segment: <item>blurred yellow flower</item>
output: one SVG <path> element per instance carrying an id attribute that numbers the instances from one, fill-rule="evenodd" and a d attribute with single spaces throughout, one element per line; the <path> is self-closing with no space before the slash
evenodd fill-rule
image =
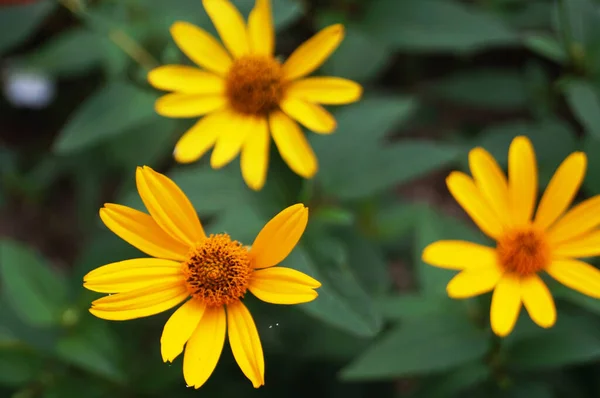
<path id="1" fill-rule="evenodd" d="M 255 389 L 264 384 L 264 361 L 261 343 L 252 315 L 241 301 L 248 290 L 263 301 L 278 304 L 295 304 L 309 302 L 317 297 L 318 281 L 294 269 L 275 266 L 287 257 L 302 236 L 308 220 L 308 210 L 303 204 L 296 204 L 282 211 L 264 226 L 249 249 L 226 234 L 206 235 L 194 209 L 185 195 L 172 180 L 148 167 L 138 168 L 136 175 L 137 189 L 150 215 L 118 204 L 107 204 L 100 211 L 100 217 L 108 228 L 130 244 L 154 258 L 131 259 L 102 266 L 88 273 L 84 278 L 84 285 L 88 290 L 111 294 L 93 302 L 90 312 L 100 318 L 119 321 L 149 316 L 168 310 L 185 301 L 171 316 L 165 325 L 160 342 L 163 361 L 172 362 L 185 348 L 183 363 L 184 378 L 188 385 L 198 388 L 209 378 L 219 360 L 227 330 L 232 352 L 243 373 L 251 380 Z"/>
<path id="2" fill-rule="evenodd" d="M 533 146 L 527 137 L 516 137 L 511 143 L 508 156 L 508 180 L 492 156 L 481 147 L 470 150 L 469 163 L 473 178 L 461 172 L 452 172 L 446 180 L 449 191 L 482 231 L 496 242 L 496 249 L 464 241 L 438 241 L 426 247 L 422 255 L 423 261 L 438 267 L 462 271 L 447 284 L 448 295 L 453 298 L 468 298 L 493 290 L 490 316 L 492 329 L 497 335 L 504 336 L 512 331 L 523 303 L 533 321 L 544 329 L 553 326 L 556 320 L 556 308 L 550 291 L 537 273 L 544 271 L 564 285 L 594 298 L 600 298 L 600 270 L 576 258 L 600 255 L 600 195 L 586 200 L 567 211 L 585 176 L 587 161 L 585 153 L 575 152 L 565 159 L 556 171 L 542 196 L 534 218 L 538 187 L 537 166 Z"/>
<path id="3" fill-rule="evenodd" d="M 174 157 L 178 162 L 185 163 L 196 161 L 214 146 L 210 161 L 213 168 L 220 168 L 229 163 L 241 152 L 241 168 L 243 177 L 249 187 L 257 191 L 263 187 L 268 169 L 270 139 L 271 135 L 283 159 L 294 172 L 305 178 L 311 178 L 318 170 L 317 158 L 296 121 L 318 134 L 330 134 L 336 129 L 336 120 L 319 104 L 344 104 L 357 101 L 362 93 L 361 85 L 349 80 L 335 77 L 304 77 L 319 67 L 341 43 L 344 35 L 344 27 L 338 24 L 325 28 L 303 44 L 282 64 L 274 57 L 275 39 L 270 0 L 258 0 L 250 14 L 247 27 L 241 14 L 229 0 L 203 0 L 203 5 L 227 49 L 204 30 L 185 22 L 175 22 L 171 28 L 171 33 L 176 43 L 185 54 L 201 68 L 179 65 L 167 65 L 156 68 L 149 73 L 148 80 L 154 87 L 172 92 L 158 99 L 155 106 L 157 113 L 169 117 L 195 117 L 207 114 L 183 135 L 175 147 Z"/>

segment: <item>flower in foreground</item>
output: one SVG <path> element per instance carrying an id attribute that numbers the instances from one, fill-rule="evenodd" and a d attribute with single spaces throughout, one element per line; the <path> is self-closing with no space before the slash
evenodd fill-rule
<path id="1" fill-rule="evenodd" d="M 341 43 L 344 35 L 344 27 L 338 24 L 326 27 L 303 44 L 282 64 L 274 57 L 275 37 L 270 0 L 257 0 L 246 24 L 241 14 L 229 0 L 203 0 L 203 5 L 227 50 L 207 32 L 187 22 L 175 22 L 170 29 L 177 46 L 200 68 L 180 65 L 167 65 L 156 68 L 149 73 L 148 80 L 156 88 L 172 92 L 158 99 L 155 105 L 157 113 L 169 117 L 194 117 L 206 115 L 185 133 L 176 145 L 173 157 L 180 163 L 194 162 L 214 146 L 210 161 L 212 167 L 216 169 L 225 166 L 241 152 L 241 168 L 243 177 L 249 187 L 257 191 L 263 187 L 268 169 L 270 138 L 271 135 L 283 159 L 294 172 L 305 178 L 311 178 L 318 170 L 317 158 L 297 122 L 316 133 L 331 134 L 336 128 L 336 120 L 321 104 L 338 105 L 357 101 L 363 92 L 361 86 L 350 80 L 334 77 L 305 77 L 319 67 Z"/>
<path id="2" fill-rule="evenodd" d="M 125 206 L 107 203 L 100 211 L 100 216 L 105 225 L 118 236 L 153 258 L 139 258 L 108 264 L 93 270 L 84 277 L 84 286 L 93 291 L 110 294 L 93 302 L 90 312 L 100 318 L 119 321 L 149 316 L 168 310 L 184 302 L 170 317 L 165 325 L 160 342 L 163 361 L 172 362 L 185 349 L 183 361 L 183 374 L 188 385 L 198 388 L 205 383 L 217 365 L 227 332 L 233 354 L 242 371 L 257 388 L 264 384 L 264 361 L 262 347 L 253 318 L 242 300 L 248 290 L 263 301 L 278 304 L 295 304 L 309 302 L 317 297 L 318 281 L 296 270 L 275 266 L 287 257 L 302 236 L 308 220 L 308 209 L 301 204 L 296 204 L 282 211 L 264 226 L 249 249 L 226 234 L 206 235 L 194 209 L 185 195 L 172 180 L 148 167 L 137 168 L 136 177 L 137 188 L 149 215 Z"/>
<path id="3" fill-rule="evenodd" d="M 461 172 L 451 172 L 446 181 L 450 193 L 483 232 L 497 242 L 494 248 L 463 241 L 437 241 L 426 247 L 422 255 L 423 261 L 438 267 L 462 271 L 447 284 L 447 292 L 451 298 L 466 298 L 493 291 L 490 315 L 492 329 L 498 336 L 505 336 L 512 331 L 523 303 L 534 323 L 544 328 L 552 327 L 556 320 L 556 310 L 552 295 L 539 274 L 543 271 L 564 285 L 594 298 L 600 298 L 600 271 L 588 263 L 576 259 L 600 255 L 600 195 L 587 199 L 568 211 L 567 210 L 576 195 L 585 175 L 587 161 L 584 153 L 576 152 L 567 157 L 557 169 L 541 198 L 534 217 L 538 186 L 537 166 L 533 146 L 527 137 L 516 137 L 511 143 L 508 156 L 508 180 L 492 156 L 482 148 L 475 148 L 469 152 L 469 162 L 472 178 Z"/>

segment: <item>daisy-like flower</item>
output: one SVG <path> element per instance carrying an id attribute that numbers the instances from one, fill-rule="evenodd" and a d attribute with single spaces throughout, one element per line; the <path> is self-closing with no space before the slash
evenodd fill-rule
<path id="1" fill-rule="evenodd" d="M 160 342 L 163 361 L 172 362 L 185 349 L 183 360 L 183 372 L 186 383 L 197 388 L 203 385 L 217 365 L 227 332 L 233 354 L 242 371 L 256 389 L 264 384 L 264 361 L 261 343 L 253 318 L 242 300 L 248 290 L 262 301 L 278 304 L 295 304 L 309 302 L 317 297 L 318 281 L 296 270 L 275 266 L 287 257 L 302 236 L 308 220 L 308 209 L 301 204 L 291 206 L 281 212 L 265 225 L 249 249 L 226 234 L 206 235 L 194 209 L 185 195 L 171 179 L 146 167 L 137 169 L 136 180 L 138 191 L 150 215 L 118 204 L 106 204 L 100 211 L 100 218 L 110 230 L 130 244 L 154 258 L 139 258 L 108 264 L 93 270 L 84 277 L 84 285 L 88 290 L 111 294 L 93 301 L 90 312 L 99 318 L 118 321 L 150 316 L 170 309 L 184 302 L 170 317 L 164 327 Z"/>
<path id="2" fill-rule="evenodd" d="M 422 255 L 423 261 L 438 267 L 462 271 L 447 284 L 448 295 L 453 298 L 466 298 L 493 291 L 490 315 L 492 329 L 498 336 L 505 336 L 512 331 L 523 303 L 534 323 L 544 328 L 552 327 L 556 320 L 556 310 L 552 295 L 539 274 L 543 271 L 564 285 L 594 298 L 600 298 L 600 271 L 591 265 L 576 259 L 600 255 L 600 195 L 587 199 L 567 212 L 584 178 L 587 162 L 585 153 L 576 152 L 567 157 L 557 169 L 541 198 L 534 217 L 538 187 L 537 167 L 534 150 L 528 137 L 516 137 L 511 143 L 508 156 L 508 180 L 492 156 L 482 148 L 475 148 L 469 152 L 469 162 L 472 178 L 461 172 L 452 172 L 446 180 L 449 191 L 484 234 L 497 241 L 494 248 L 463 241 L 437 241 L 426 247 Z"/>
<path id="3" fill-rule="evenodd" d="M 283 159 L 294 172 L 305 178 L 311 178 L 318 170 L 317 159 L 297 121 L 315 133 L 330 134 L 336 129 L 336 120 L 320 104 L 344 104 L 357 101 L 362 93 L 361 85 L 349 80 L 335 77 L 304 77 L 319 67 L 341 43 L 344 35 L 344 27 L 338 24 L 326 27 L 303 44 L 282 64 L 274 57 L 275 37 L 270 0 L 257 0 L 246 24 L 241 14 L 229 0 L 203 0 L 203 5 L 227 49 L 204 30 L 185 22 L 175 22 L 170 29 L 177 46 L 200 68 L 178 65 L 167 65 L 156 68 L 149 73 L 148 80 L 156 88 L 173 92 L 160 97 L 155 104 L 156 111 L 163 116 L 188 118 L 206 115 L 181 137 L 175 148 L 174 157 L 180 163 L 194 162 L 214 146 L 210 161 L 212 167 L 218 169 L 229 163 L 241 152 L 241 168 L 243 177 L 249 187 L 257 191 L 263 187 L 268 169 L 270 139 L 271 135 Z"/>

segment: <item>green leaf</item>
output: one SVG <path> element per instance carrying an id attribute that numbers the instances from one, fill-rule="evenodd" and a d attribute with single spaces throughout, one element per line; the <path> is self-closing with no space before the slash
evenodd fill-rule
<path id="1" fill-rule="evenodd" d="M 520 339 L 510 346 L 505 354 L 507 366 L 517 371 L 532 371 L 549 370 L 566 366 L 595 361 L 600 357 L 600 337 L 597 332 L 599 324 L 597 320 L 582 316 L 574 316 L 564 312 L 559 313 L 556 325 L 552 329 L 544 330 L 529 338 Z"/>
<path id="2" fill-rule="evenodd" d="M 600 139 L 591 135 L 586 135 L 583 139 L 583 151 L 588 155 L 587 157 L 588 165 L 585 178 L 583 185 L 590 195 L 600 193 L 600 157 L 593 155 L 599 153 L 600 149 Z"/>
<path id="3" fill-rule="evenodd" d="M 529 34 L 524 37 L 524 43 L 529 49 L 537 54 L 560 64 L 565 64 L 568 60 L 568 55 L 565 51 L 559 40 L 550 35 L 539 33 L 534 34 Z"/>
<path id="4" fill-rule="evenodd" d="M 90 315 L 88 315 L 69 335 L 62 338 L 57 342 L 56 349 L 56 355 L 62 360 L 94 374 L 105 377 L 111 381 L 119 383 L 124 382 L 124 376 L 123 372 L 119 367 L 119 351 L 116 344 L 118 336 L 114 334 L 105 321 L 97 319 Z"/>
<path id="5" fill-rule="evenodd" d="M 512 398 L 554 398 L 555 396 L 553 392 L 551 387 L 547 384 L 540 382 L 533 382 L 521 382 L 514 386 L 503 392 L 504 396 Z"/>
<path id="6" fill-rule="evenodd" d="M 343 41 L 339 47 L 320 68 L 320 72 L 324 75 L 342 77 L 360 82 L 364 82 L 376 78 L 379 73 L 389 64 L 392 53 L 388 47 L 364 32 L 362 27 L 353 23 L 345 24 L 345 36 Z M 320 14 L 318 17 L 319 26 L 323 28 L 335 22 L 332 20 L 326 20 L 326 16 Z M 363 62 L 366 58 L 370 62 Z"/>
<path id="7" fill-rule="evenodd" d="M 478 108 L 489 108 L 503 110 L 510 110 L 522 108 L 527 104 L 526 86 L 522 75 L 516 71 L 488 69 L 480 69 L 457 73 L 439 80 L 433 84 L 433 94 L 443 99 L 461 104 Z"/>
<path id="8" fill-rule="evenodd" d="M 441 315 L 434 317 L 428 317 L 405 321 L 376 342 L 364 353 L 342 370 L 341 375 L 344 380 L 361 381 L 382 380 L 425 373 L 440 372 L 445 371 L 481 358 L 488 352 L 490 341 L 484 332 L 475 328 L 466 318 L 454 316 L 453 314 Z"/>
<path id="9" fill-rule="evenodd" d="M 420 203 L 393 202 L 395 203 L 381 205 L 377 207 L 372 226 L 375 231 L 377 239 L 396 244 L 398 240 L 413 231 L 418 222 L 421 212 L 426 211 L 427 206 Z"/>
<path id="10" fill-rule="evenodd" d="M 0 240 L 0 273 L 3 285 L 2 292 L 10 305 L 22 320 L 34 326 L 45 327 L 60 323 L 60 316 L 66 305 L 66 284 L 56 271 L 52 270 L 47 262 L 31 249 L 17 242 L 6 240 Z"/>
<path id="11" fill-rule="evenodd" d="M 597 138 L 600 138 L 600 99 L 597 91 L 590 83 L 580 80 L 571 80 L 565 84 L 564 89 L 567 101 L 571 109 L 581 124 L 585 127 L 586 131 Z"/>
<path id="12" fill-rule="evenodd" d="M 10 348 L 0 348 L 0 384 L 8 385 L 18 387 L 34 380 L 39 377 L 43 367 L 43 359 L 33 351 L 22 347 L 12 347 Z"/>
<path id="13" fill-rule="evenodd" d="M 330 136 L 311 135 L 311 143 L 320 162 L 320 171 L 316 177 L 325 192 L 333 197 L 348 200 L 367 197 L 395 185 L 404 183 L 451 163 L 462 151 L 459 147 L 437 143 L 404 140 L 392 145 L 384 146 L 384 137 L 394 126 L 407 119 L 417 109 L 414 100 L 405 98 L 370 98 L 341 109 L 335 113 L 338 124 L 338 131 Z"/>
<path id="14" fill-rule="evenodd" d="M 131 129 L 160 118 L 154 111 L 155 94 L 141 89 L 126 82 L 120 81 L 114 81 L 107 84 L 85 100 L 83 104 L 77 108 L 62 130 L 54 146 L 54 150 L 60 154 L 71 153 L 99 143 Z"/>
<path id="15" fill-rule="evenodd" d="M 105 37 L 82 27 L 76 27 L 71 29 L 64 31 L 54 36 L 37 48 L 23 59 L 23 61 L 27 67 L 34 68 L 43 72 L 57 77 L 62 76 L 71 77 L 79 75 L 86 72 L 94 67 L 99 66 L 114 45 Z"/>
<path id="16" fill-rule="evenodd" d="M 382 320 L 371 299 L 362 287 L 346 264 L 344 249 L 341 245 L 336 248 L 332 242 L 322 242 L 322 246 L 316 250 L 326 250 L 331 257 L 329 261 L 310 252 L 304 247 L 297 247 L 284 261 L 284 265 L 296 269 L 309 275 L 321 282 L 322 286 L 318 289 L 319 297 L 312 302 L 300 305 L 299 308 L 309 314 L 331 325 L 346 331 L 356 336 L 370 337 L 376 335 L 382 327 Z M 314 248 L 309 246 L 314 252 Z"/>
<path id="17" fill-rule="evenodd" d="M 490 47 L 511 45 L 516 43 L 516 35 L 498 19 L 492 16 L 456 1 L 446 0 L 429 0 L 409 1 L 387 0 L 372 0 L 367 8 L 363 23 L 367 31 L 382 42 L 403 50 L 422 52 L 450 52 L 459 51 L 468 52 Z"/>
<path id="18" fill-rule="evenodd" d="M 424 295 L 420 294 L 409 294 L 393 295 L 380 298 L 377 302 L 377 306 L 385 318 L 391 320 L 400 321 L 429 317 L 434 317 L 452 312 L 458 316 L 464 316 L 465 308 L 461 301 L 453 300 L 447 297 L 442 298 L 432 295 Z"/>
<path id="19" fill-rule="evenodd" d="M 18 5 L 5 5 L 0 8 L 0 26 L 2 26 L 2 33 L 0 36 L 0 55 L 27 39 L 54 9 L 58 3 L 51 0 L 40 0 L 28 4 Z"/>
<path id="20" fill-rule="evenodd" d="M 445 269 L 435 267 L 426 263 L 421 260 L 422 253 L 426 246 L 438 240 L 463 240 L 472 242 L 485 244 L 487 240 L 482 233 L 471 224 L 467 224 L 461 220 L 440 213 L 432 209 L 428 211 L 423 212 L 416 230 L 416 236 L 414 257 L 417 263 L 417 273 L 422 291 L 428 294 L 440 296 L 446 296 L 446 286 L 449 281 L 456 273 Z"/>
<path id="21" fill-rule="evenodd" d="M 429 398 L 444 398 L 460 396 L 472 396 L 470 395 L 465 395 L 465 391 L 484 382 L 491 377 L 491 370 L 479 361 L 474 363 L 465 365 L 451 371 L 447 374 L 433 377 L 427 380 L 423 383 L 424 387 L 419 393 L 418 397 Z"/>

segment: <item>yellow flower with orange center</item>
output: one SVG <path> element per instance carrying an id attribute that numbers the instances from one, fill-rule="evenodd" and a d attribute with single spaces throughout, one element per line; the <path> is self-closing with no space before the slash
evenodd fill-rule
<path id="1" fill-rule="evenodd" d="M 84 285 L 88 290 L 111 294 L 93 301 L 90 312 L 99 318 L 121 321 L 150 316 L 170 309 L 184 302 L 170 317 L 165 325 L 160 342 L 163 361 L 172 362 L 185 349 L 183 364 L 184 378 L 188 385 L 198 388 L 209 378 L 219 359 L 227 332 L 233 354 L 242 371 L 257 388 L 264 384 L 264 361 L 262 347 L 253 318 L 242 301 L 248 290 L 262 301 L 278 304 L 295 304 L 309 302 L 317 297 L 318 281 L 294 269 L 275 266 L 287 257 L 299 240 L 308 222 L 308 210 L 302 203 L 291 206 L 281 212 L 265 225 L 249 249 L 226 234 L 206 235 L 194 209 L 185 195 L 173 181 L 148 167 L 138 168 L 136 175 L 137 188 L 149 215 L 122 205 L 106 204 L 100 211 L 100 218 L 108 228 L 130 244 L 154 258 L 131 259 L 102 266 L 88 273 L 84 278 Z"/>
<path id="2" fill-rule="evenodd" d="M 504 336 L 513 331 L 522 303 L 534 322 L 545 329 L 553 326 L 556 320 L 556 310 L 552 295 L 539 274 L 542 270 L 566 286 L 595 298 L 600 298 L 600 270 L 578 259 L 600 254 L 600 194 L 586 200 L 567 211 L 584 178 L 587 164 L 586 155 L 580 152 L 573 153 L 562 162 L 549 183 L 534 214 L 537 199 L 538 183 L 537 167 L 534 150 L 528 137 L 516 137 L 511 143 L 508 156 L 508 179 L 490 154 L 481 147 L 470 150 L 469 161 L 472 178 L 461 172 L 451 172 L 446 181 L 450 193 L 485 234 L 497 242 L 494 248 L 463 241 L 437 241 L 426 247 L 422 255 L 423 261 L 438 267 L 462 271 L 447 284 L 447 292 L 451 298 L 466 298 L 493 291 L 490 315 L 492 329 L 497 335 Z"/>
<path id="3" fill-rule="evenodd" d="M 149 73 L 148 80 L 154 87 L 173 92 L 158 99 L 155 106 L 157 113 L 169 117 L 195 117 L 207 114 L 184 134 L 175 147 L 174 156 L 179 163 L 194 162 L 214 146 L 210 161 L 212 167 L 216 169 L 225 166 L 241 152 L 241 168 L 243 177 L 249 187 L 255 190 L 261 189 L 266 181 L 271 135 L 283 159 L 294 172 L 307 179 L 314 176 L 318 168 L 317 158 L 296 121 L 318 134 L 331 134 L 336 128 L 336 120 L 321 104 L 344 104 L 357 101 L 362 93 L 361 85 L 349 80 L 335 77 L 304 77 L 319 67 L 341 43 L 344 35 L 344 27 L 338 24 L 325 28 L 303 44 L 282 64 L 274 57 L 275 37 L 270 0 L 258 0 L 250 14 L 247 26 L 240 12 L 227 0 L 203 0 L 203 4 L 227 50 L 207 32 L 187 22 L 175 22 L 171 28 L 171 34 L 181 50 L 201 68 L 178 65 L 167 65 L 156 68 Z"/>

